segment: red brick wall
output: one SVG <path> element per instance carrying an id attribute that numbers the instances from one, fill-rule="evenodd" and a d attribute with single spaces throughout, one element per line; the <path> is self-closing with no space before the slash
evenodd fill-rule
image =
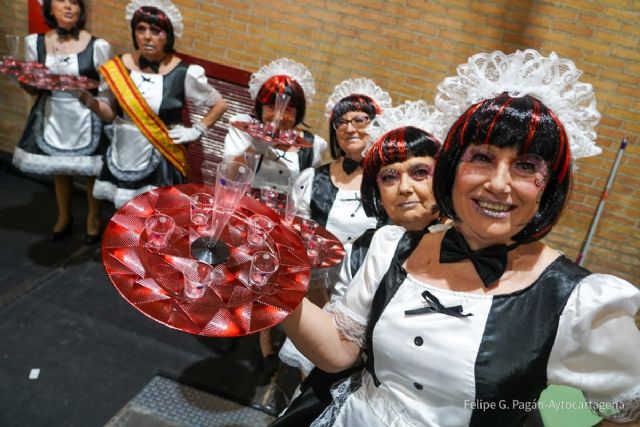
<path id="1" fill-rule="evenodd" d="M 420 98 L 433 102 L 437 82 L 455 72 L 455 67 L 476 52 L 498 49 L 506 51 L 531 47 L 548 54 L 552 51 L 572 59 L 584 73 L 583 80 L 593 84 L 603 120 L 598 127 L 598 143 L 605 151 L 600 157 L 580 160 L 571 201 L 563 218 L 546 241 L 566 253 L 569 258 L 575 258 L 586 235 L 622 137 L 630 138 L 628 147 L 585 264 L 592 271 L 614 273 L 640 285 L 640 178 L 635 174 L 640 168 L 639 112 L 640 86 L 640 30 L 636 25 L 640 18 L 640 8 L 636 2 L 603 2 L 570 0 L 539 2 L 519 0 L 504 2 L 495 1 L 351 0 L 347 2 L 306 0 L 252 1 L 226 0 L 175 0 L 185 19 L 186 34 L 176 45 L 181 52 L 252 72 L 275 57 L 288 56 L 307 65 L 316 79 L 318 95 L 308 112 L 307 121 L 316 132 L 326 136 L 326 126 L 322 115 L 323 105 L 335 84 L 347 77 L 364 76 L 372 78 L 391 93 L 395 102 Z M 130 49 L 130 32 L 123 18 L 126 0 L 99 1 L 90 0 L 89 27 L 95 34 L 108 39 L 119 53 Z M 0 149 L 12 151 L 27 109 L 26 97 L 4 77 L 0 77 L 0 132 L 3 136 Z M 19 1 L 0 0 L 3 10 L 0 32 L 13 31 L 26 35 L 26 6 Z"/>

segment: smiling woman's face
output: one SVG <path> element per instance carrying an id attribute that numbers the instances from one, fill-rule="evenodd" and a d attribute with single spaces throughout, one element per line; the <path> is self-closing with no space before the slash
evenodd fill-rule
<path id="1" fill-rule="evenodd" d="M 342 117 L 333 124 L 336 134 L 338 144 L 348 157 L 354 160 L 358 161 L 362 159 L 362 153 L 366 145 L 369 140 L 369 136 L 366 131 L 366 126 L 370 123 L 370 118 L 365 112 L 359 111 L 351 111 L 342 115 Z"/>
<path id="2" fill-rule="evenodd" d="M 496 244 L 511 244 L 511 237 L 517 234 L 531 221 L 538 210 L 540 197 L 545 187 L 548 174 L 548 165 L 536 154 L 520 154 L 512 148 L 500 148 L 490 145 L 470 145 L 464 153 L 458 166 L 452 192 L 452 201 L 456 215 L 460 220 L 458 227 L 471 247 L 475 249 Z"/>
<path id="3" fill-rule="evenodd" d="M 435 165 L 435 159 L 428 156 L 410 158 L 403 162 L 399 162 L 383 166 L 378 173 L 377 183 L 382 204 L 389 218 L 394 224 L 399 225 L 408 230 L 422 230 L 438 217 L 435 207 L 435 202 L 431 187 L 432 178 Z"/>

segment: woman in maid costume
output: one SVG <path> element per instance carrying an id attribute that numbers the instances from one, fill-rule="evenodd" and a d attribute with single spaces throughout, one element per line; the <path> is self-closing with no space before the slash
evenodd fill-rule
<path id="1" fill-rule="evenodd" d="M 384 114 L 376 117 L 369 125 L 367 130 L 373 143 L 365 149 L 363 164 L 361 191 L 363 208 L 367 215 L 376 219 L 378 226 L 394 224 L 411 231 L 440 229 L 439 214 L 432 191 L 432 177 L 436 162 L 435 158 L 441 144 L 436 135 L 443 136 L 443 114 L 423 101 L 407 102 L 402 105 L 385 110 Z M 301 393 L 271 427 L 309 425 L 331 402 L 330 386 L 363 369 L 362 361 L 357 362 L 355 366 L 339 373 L 329 373 L 315 367 L 294 348 L 287 339 L 279 356 L 289 364 L 300 368 L 307 375 L 300 388 Z M 363 262 L 377 228 L 370 228 L 354 241 L 348 256 L 343 262 L 338 283 L 334 286 L 330 301 L 334 302 L 340 299 Z"/>
<path id="2" fill-rule="evenodd" d="M 334 402 L 312 425 L 423 426 L 519 426 L 544 388 L 551 383 L 579 388 L 593 409 L 608 422 L 629 423 L 640 418 L 640 333 L 633 319 L 640 306 L 640 291 L 628 282 L 611 275 L 590 273 L 540 241 L 553 228 L 566 204 L 572 177 L 572 159 L 600 153 L 593 129 L 599 119 L 591 85 L 577 81 L 581 73 L 571 61 L 552 54 L 545 58 L 533 49 L 507 54 L 500 52 L 474 55 L 438 86 L 436 105 L 452 124 L 437 160 L 433 181 L 434 195 L 440 211 L 454 221 L 453 227 L 442 233 L 408 232 L 397 226 L 385 226 L 376 233 L 364 262 L 342 299 L 324 311 L 306 300 L 281 324 L 294 343 L 315 365 L 331 373 L 350 367 L 366 350 L 366 369 L 332 389 Z"/>
<path id="3" fill-rule="evenodd" d="M 306 130 L 298 130 L 299 125 L 304 125 L 305 113 L 315 94 L 315 82 L 309 70 L 302 64 L 287 58 L 279 58 L 264 66 L 250 76 L 249 92 L 254 102 L 253 115 L 239 114 L 231 118 L 229 122 L 250 122 L 255 121 L 266 124 L 274 120 L 276 98 L 278 94 L 289 95 L 289 101 L 278 127 L 282 131 L 295 130 L 310 146 L 301 148 L 296 146 L 285 147 L 260 140 L 231 125 L 224 144 L 224 156 L 243 160 L 245 153 L 256 153 L 260 155 L 255 168 L 255 177 L 252 185 L 257 188 L 269 187 L 281 192 L 287 192 L 290 177 L 295 179 L 303 169 L 319 165 L 327 147 L 326 140 Z"/>
<path id="4" fill-rule="evenodd" d="M 157 187 L 184 183 L 189 173 L 186 155 L 186 143 L 197 141 L 223 114 L 227 107 L 219 92 L 209 84 L 203 68 L 197 65 L 188 65 L 175 54 L 174 43 L 183 33 L 182 17 L 176 6 L 169 0 L 133 0 L 127 5 L 125 16 L 130 25 L 135 51 L 115 58 L 101 67 L 100 72 L 108 86 L 109 91 L 97 100 L 91 97 L 87 103 L 105 119 L 113 120 L 113 124 L 107 128 L 111 141 L 101 173 L 94 187 L 94 197 L 111 200 L 118 208 L 137 195 Z M 187 99 L 197 106 L 209 109 L 200 122 L 187 126 L 182 125 L 183 113 Z"/>
<path id="5" fill-rule="evenodd" d="M 54 184 L 58 213 L 58 218 L 49 236 L 54 242 L 71 234 L 73 219 L 71 202 L 72 198 L 73 176 L 87 176 L 87 191 L 88 211 L 86 226 L 85 242 L 89 244 L 99 241 L 100 231 L 100 202 L 92 196 L 94 181 L 102 166 L 102 157 L 107 145 L 102 132 L 102 121 L 90 111 L 76 95 L 67 91 L 46 91 L 23 85 L 28 92 L 38 96 L 31 111 L 23 134 L 14 152 L 13 163 L 21 171 L 29 173 L 54 175 Z M 95 37 L 84 29 L 86 12 L 84 0 L 44 0 L 43 5 L 44 20 L 53 29 L 44 34 L 31 34 L 25 38 L 25 60 L 46 64 L 50 73 L 88 77 L 94 80 L 99 80 L 97 68 L 111 58 L 111 47 L 105 40 Z"/>

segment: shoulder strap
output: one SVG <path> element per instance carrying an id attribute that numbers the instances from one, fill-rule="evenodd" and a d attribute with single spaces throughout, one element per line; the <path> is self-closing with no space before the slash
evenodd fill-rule
<path id="1" fill-rule="evenodd" d="M 349 265 L 352 276 L 354 276 L 362 264 L 367 253 L 373 237 L 378 228 L 372 228 L 366 230 L 353 242 L 351 252 L 349 258 Z"/>
<path id="2" fill-rule="evenodd" d="M 38 34 L 37 36 L 36 43 L 37 57 L 37 61 L 42 64 L 44 64 L 46 59 L 46 55 L 45 36 L 44 34 Z"/>
<path id="3" fill-rule="evenodd" d="M 313 180 L 310 205 L 310 209 L 311 217 L 324 227 L 326 226 L 329 214 L 335 200 L 338 190 L 331 181 L 330 170 L 330 163 L 316 168 Z"/>
<path id="4" fill-rule="evenodd" d="M 313 165 L 313 161 L 314 147 L 306 147 L 301 149 L 300 149 L 298 153 L 299 169 L 301 171 Z M 310 131 L 304 130 L 303 133 L 303 138 L 308 142 L 313 144 L 315 137 Z"/>
<path id="5" fill-rule="evenodd" d="M 366 340 L 366 345 L 367 359 L 365 365 L 366 369 L 370 372 L 374 380 L 375 385 L 379 387 L 380 383 L 375 374 L 374 365 L 373 340 L 373 332 L 375 325 L 381 316 L 385 308 L 407 276 L 407 271 L 401 266 L 417 246 L 425 233 L 424 231 L 408 231 L 403 234 L 398 244 L 388 271 L 384 275 L 376 291 L 373 299 L 371 312 L 365 336 Z"/>

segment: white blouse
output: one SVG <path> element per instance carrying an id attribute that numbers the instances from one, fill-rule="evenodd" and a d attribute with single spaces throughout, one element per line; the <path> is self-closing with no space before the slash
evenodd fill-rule
<path id="1" fill-rule="evenodd" d="M 288 177 L 296 178 L 300 173 L 299 159 L 297 151 L 284 151 L 274 147 L 270 144 L 253 137 L 230 124 L 224 143 L 224 157 L 236 157 L 243 154 L 249 147 L 259 153 L 264 153 L 259 170 L 254 178 L 253 187 L 270 186 L 281 192 L 286 192 L 288 187 Z M 318 166 L 321 162 L 328 145 L 326 140 L 314 134 L 312 166 Z M 249 114 L 239 114 L 231 117 L 230 122 L 239 121 L 248 122 L 254 120 Z"/>
<path id="2" fill-rule="evenodd" d="M 376 323 L 373 336 L 375 372 L 382 384 L 376 388 L 370 373 L 364 372 L 361 387 L 354 392 L 348 391 L 348 382 L 336 388 L 336 397 L 344 402 L 342 406 L 325 412 L 316 425 L 335 419 L 335 425 L 400 426 L 460 426 L 469 424 L 476 395 L 474 368 L 480 345 L 487 333 L 486 324 L 495 298 L 512 298 L 519 294 L 495 296 L 451 291 L 431 286 L 414 278 L 409 274 Z M 591 404 L 619 408 L 618 412 L 599 414 L 619 422 L 632 420 L 640 411 L 640 335 L 633 318 L 640 307 L 640 291 L 629 283 L 614 276 L 603 274 L 590 274 L 581 280 L 572 292 L 560 317 L 556 336 L 546 368 L 549 384 L 565 385 L 580 389 Z M 364 262 L 342 300 L 334 303 L 328 309 L 342 335 L 364 347 L 365 331 L 376 289 L 389 267 L 393 253 L 404 231 L 400 226 L 386 226 L 376 233 Z M 460 318 L 434 312 L 425 316 L 406 316 L 404 310 L 420 307 L 420 293 L 426 290 L 433 294 L 446 306 L 460 305 L 474 316 Z"/>

